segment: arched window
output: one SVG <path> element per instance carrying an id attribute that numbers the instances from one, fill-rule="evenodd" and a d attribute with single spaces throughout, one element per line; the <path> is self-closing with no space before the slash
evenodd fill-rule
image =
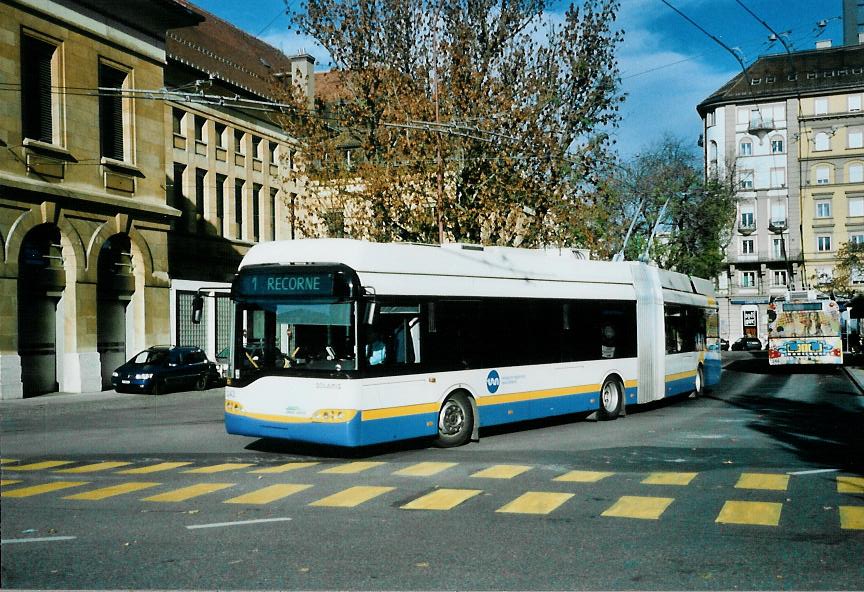
<path id="1" fill-rule="evenodd" d="M 830 180 L 831 167 L 828 165 L 819 165 L 815 167 L 815 183 L 818 185 L 825 185 L 829 184 Z"/>
<path id="2" fill-rule="evenodd" d="M 785 152 L 785 144 L 783 136 L 778 135 L 771 137 L 771 154 L 780 154 Z"/>

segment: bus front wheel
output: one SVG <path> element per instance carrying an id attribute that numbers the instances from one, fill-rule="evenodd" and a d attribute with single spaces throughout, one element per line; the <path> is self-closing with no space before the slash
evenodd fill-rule
<path id="1" fill-rule="evenodd" d="M 465 394 L 458 392 L 449 397 L 442 406 L 438 418 L 438 434 L 436 445 L 443 448 L 459 446 L 467 442 L 470 438 L 473 430 L 474 420 L 471 403 Z"/>
<path id="2" fill-rule="evenodd" d="M 619 380 L 615 377 L 609 377 L 604 382 L 600 394 L 600 406 L 597 412 L 597 418 L 602 421 L 614 420 L 619 416 L 623 403 L 623 389 Z"/>

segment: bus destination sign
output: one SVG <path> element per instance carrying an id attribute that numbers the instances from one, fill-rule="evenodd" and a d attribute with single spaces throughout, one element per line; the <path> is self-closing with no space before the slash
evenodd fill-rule
<path id="1" fill-rule="evenodd" d="M 255 273 L 241 276 L 239 280 L 238 293 L 249 296 L 332 296 L 334 292 L 334 273 L 317 273 L 293 274 L 274 272 Z"/>

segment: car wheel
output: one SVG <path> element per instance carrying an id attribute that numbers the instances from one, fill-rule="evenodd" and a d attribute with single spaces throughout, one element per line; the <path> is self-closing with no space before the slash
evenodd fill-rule
<path id="1" fill-rule="evenodd" d="M 199 375 L 196 381 L 195 386 L 196 390 L 201 391 L 206 390 L 208 385 L 208 378 L 206 373 Z"/>
<path id="2" fill-rule="evenodd" d="M 615 420 L 620 414 L 623 403 L 623 389 L 619 380 L 615 377 L 609 377 L 604 382 L 600 392 L 600 406 L 597 412 L 597 418 L 602 421 Z"/>
<path id="3" fill-rule="evenodd" d="M 465 393 L 457 392 L 448 398 L 441 407 L 438 420 L 438 433 L 436 445 L 443 448 L 460 446 L 464 444 L 470 439 L 474 426 L 473 408 Z"/>
<path id="4" fill-rule="evenodd" d="M 153 382 L 151 388 L 151 395 L 158 396 L 164 394 L 164 385 L 161 381 L 157 379 L 153 379 Z"/>

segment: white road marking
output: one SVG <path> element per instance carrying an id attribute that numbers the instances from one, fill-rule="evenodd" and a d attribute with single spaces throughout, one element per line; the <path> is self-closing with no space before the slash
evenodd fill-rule
<path id="1" fill-rule="evenodd" d="M 243 525 L 277 522 L 291 521 L 293 519 L 289 517 L 281 517 L 279 518 L 261 519 L 242 521 L 227 522 L 195 525 L 189 525 L 185 527 L 190 530 L 195 529 L 213 528 Z"/>
<path id="2" fill-rule="evenodd" d="M 78 537 L 72 536 L 58 536 L 56 537 L 25 538 L 21 539 L 0 539 L 0 544 L 13 544 L 24 543 L 49 542 L 75 540 Z"/>
<path id="3" fill-rule="evenodd" d="M 839 472 L 839 469 L 814 469 L 816 470 L 811 470 L 792 472 L 787 472 L 786 475 L 807 475 L 824 473 Z"/>

